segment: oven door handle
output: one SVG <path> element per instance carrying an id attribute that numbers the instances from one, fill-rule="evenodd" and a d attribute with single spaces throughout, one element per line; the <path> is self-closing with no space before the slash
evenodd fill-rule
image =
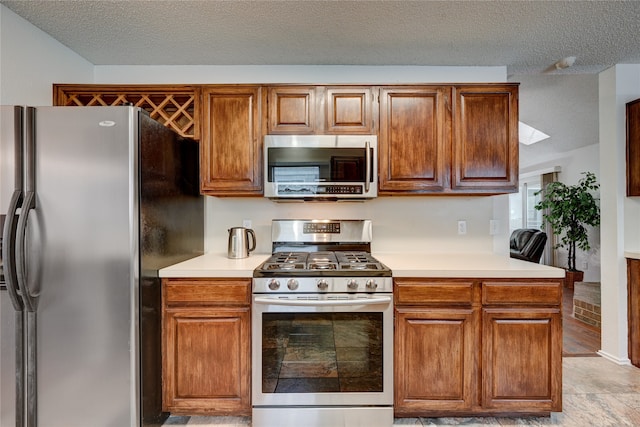
<path id="1" fill-rule="evenodd" d="M 344 306 L 369 305 L 388 304 L 392 302 L 392 296 L 380 296 L 366 299 L 350 299 L 328 300 L 289 299 L 284 299 L 264 297 L 255 297 L 253 301 L 257 304 L 292 306 L 312 306 L 316 307 L 321 306 Z"/>

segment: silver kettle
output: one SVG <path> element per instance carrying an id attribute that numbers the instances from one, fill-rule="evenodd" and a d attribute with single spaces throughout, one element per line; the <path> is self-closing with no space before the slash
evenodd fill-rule
<path id="1" fill-rule="evenodd" d="M 228 245 L 228 258 L 236 259 L 248 257 L 251 251 L 255 250 L 256 242 L 254 230 L 243 227 L 233 227 L 228 230 L 229 234 Z M 251 245 L 249 244 L 251 239 Z"/>

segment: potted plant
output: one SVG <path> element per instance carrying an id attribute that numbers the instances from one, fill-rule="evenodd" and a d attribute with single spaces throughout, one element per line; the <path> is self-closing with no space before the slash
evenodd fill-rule
<path id="1" fill-rule="evenodd" d="M 560 182 L 552 182 L 535 194 L 541 194 L 542 198 L 534 207 L 538 210 L 543 210 L 543 224 L 549 224 L 555 235 L 560 236 L 560 240 L 554 248 L 563 247 L 568 249 L 568 266 L 565 284 L 572 289 L 574 281 L 581 281 L 584 273 L 576 268 L 576 248 L 587 252 L 590 248 L 586 226 L 600 226 L 600 211 L 598 201 L 592 193 L 600 188 L 595 176 L 592 172 L 582 172 L 585 176 L 579 180 L 578 184 L 570 186 Z"/>

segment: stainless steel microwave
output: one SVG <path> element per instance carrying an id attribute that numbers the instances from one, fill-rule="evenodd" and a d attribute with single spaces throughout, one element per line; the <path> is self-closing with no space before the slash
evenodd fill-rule
<path id="1" fill-rule="evenodd" d="M 377 197 L 377 180 L 378 148 L 376 135 L 266 135 L 264 141 L 264 195 L 269 198 L 283 200 L 361 200 Z"/>

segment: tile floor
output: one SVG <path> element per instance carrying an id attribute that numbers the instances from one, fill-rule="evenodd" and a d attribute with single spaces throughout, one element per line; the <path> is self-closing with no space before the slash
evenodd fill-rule
<path id="1" fill-rule="evenodd" d="M 546 426 L 581 427 L 591 426 L 606 427 L 640 426 L 640 369 L 630 366 L 621 366 L 601 357 L 571 357 L 563 359 L 563 413 L 552 413 L 550 417 L 524 418 L 404 418 L 396 419 L 393 426 L 415 427 L 453 425 L 478 426 Z M 180 426 L 221 427 L 250 427 L 250 419 L 242 417 L 197 417 L 170 417 L 163 425 Z"/>

